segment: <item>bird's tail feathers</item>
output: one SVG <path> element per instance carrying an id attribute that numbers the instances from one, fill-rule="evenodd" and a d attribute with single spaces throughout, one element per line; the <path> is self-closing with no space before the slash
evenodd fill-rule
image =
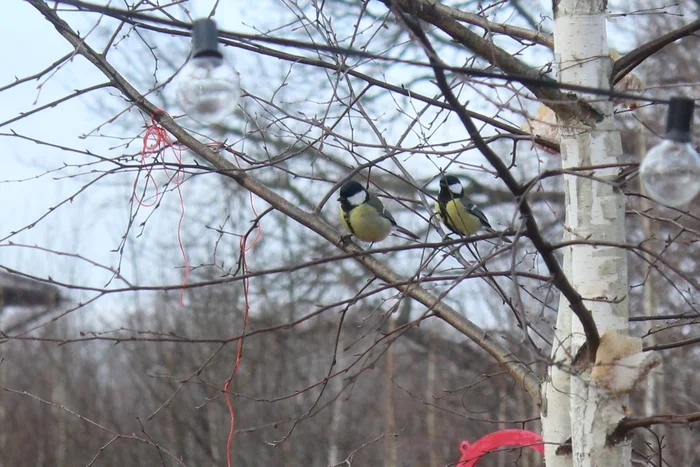
<path id="1" fill-rule="evenodd" d="M 508 238 L 504 236 L 502 236 L 502 232 L 497 231 L 490 227 L 484 226 L 483 225 L 484 230 L 490 233 L 501 234 L 501 237 L 500 237 L 504 242 L 508 243 L 512 243 L 512 241 Z"/>
<path id="2" fill-rule="evenodd" d="M 396 224 L 395 228 L 397 231 L 417 241 L 421 239 L 419 236 L 408 230 Z"/>

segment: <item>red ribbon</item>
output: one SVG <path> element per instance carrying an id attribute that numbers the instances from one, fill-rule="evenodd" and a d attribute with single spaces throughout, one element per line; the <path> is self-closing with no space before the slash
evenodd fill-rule
<path id="1" fill-rule="evenodd" d="M 544 446 L 540 435 L 531 431 L 514 429 L 509 429 L 488 434 L 478 440 L 472 444 L 464 440 L 460 444 L 461 457 L 457 464 L 457 467 L 473 467 L 483 455 L 497 450 L 506 446 L 511 446 L 530 447 L 544 455 Z"/>

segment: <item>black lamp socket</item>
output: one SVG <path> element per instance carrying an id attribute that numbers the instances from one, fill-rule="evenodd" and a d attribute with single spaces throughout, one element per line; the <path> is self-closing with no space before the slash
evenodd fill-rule
<path id="1" fill-rule="evenodd" d="M 192 58 L 207 56 L 223 58 L 223 56 L 218 48 L 218 30 L 214 20 L 208 18 L 204 19 L 198 19 L 193 22 L 192 37 Z"/>
<path id="2" fill-rule="evenodd" d="M 693 99 L 682 97 L 672 97 L 670 103 L 667 116 L 666 131 L 665 138 L 674 141 L 684 143 L 691 141 L 691 128 L 693 119 L 694 107 L 695 103 Z"/>

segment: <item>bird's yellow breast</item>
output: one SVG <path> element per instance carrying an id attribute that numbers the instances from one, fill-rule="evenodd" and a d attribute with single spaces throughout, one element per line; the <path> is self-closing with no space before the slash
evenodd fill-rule
<path id="1" fill-rule="evenodd" d="M 471 235 L 475 233 L 481 228 L 482 224 L 478 217 L 474 216 L 467 210 L 462 202 L 458 199 L 447 201 L 442 208 L 439 203 L 436 203 L 436 209 L 440 216 L 448 227 L 454 232 L 463 235 Z"/>
<path id="2" fill-rule="evenodd" d="M 390 221 L 379 214 L 376 209 L 366 204 L 362 204 L 355 207 L 347 213 L 340 209 L 340 215 L 343 225 L 360 240 L 366 242 L 377 242 L 386 238 L 390 233 L 392 229 L 392 225 Z"/>

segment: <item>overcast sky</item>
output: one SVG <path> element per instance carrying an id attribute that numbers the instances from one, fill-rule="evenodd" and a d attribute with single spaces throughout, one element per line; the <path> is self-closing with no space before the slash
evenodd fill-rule
<path id="1" fill-rule="evenodd" d="M 102 156 L 118 155 L 120 150 L 109 150 L 120 142 L 113 137 L 131 137 L 121 125 L 105 125 L 95 134 L 94 129 L 104 124 L 110 114 L 99 110 L 103 103 L 111 109 L 123 109 L 125 104 L 115 91 L 104 90 L 72 100 L 18 121 L 0 126 L 0 160 L 3 168 L 0 172 L 0 240 L 34 222 L 60 202 L 78 191 L 91 177 L 64 178 L 78 170 L 45 173 L 60 167 L 67 160 L 73 163 L 90 159 L 5 135 L 12 131 L 59 145 L 89 150 Z M 36 227 L 11 237 L 11 241 L 83 255 L 93 261 L 114 267 L 118 264 L 118 255 L 112 250 L 118 246 L 126 225 L 133 174 L 128 174 L 92 188 L 38 223 Z M 0 43 L 5 44 L 1 49 L 0 86 L 39 72 L 73 49 L 34 8 L 20 0 L 5 1 L 0 21 Z M 103 82 L 105 77 L 85 60 L 77 57 L 56 72 L 0 93 L 0 122 L 4 122 L 81 88 Z M 167 258 L 153 244 L 173 244 L 179 202 L 175 196 L 169 196 L 157 222 L 152 223 L 143 236 L 130 241 L 123 270 L 131 279 L 137 275 L 133 267 L 137 262 L 142 269 L 164 275 L 158 280 L 147 281 L 178 283 L 181 279 L 182 258 L 176 250 Z M 104 285 L 111 274 L 86 263 L 28 248 L 9 246 L 5 240 L 0 243 L 0 265 L 38 276 L 99 287 Z M 243 2 L 221 2 L 216 18 L 221 28 L 253 33 L 252 27 L 261 25 L 275 2 L 263 0 L 243 6 Z M 98 47 L 105 39 L 91 29 L 99 19 L 104 26 L 111 20 L 81 13 L 61 14 L 82 34 L 92 30 L 88 43 Z M 191 5 L 196 17 L 210 8 L 212 1 L 202 1 Z M 241 70 L 243 87 L 259 78 Z M 176 66 L 185 61 L 186 57 L 170 57 Z M 122 63 L 121 72 L 129 73 L 129 64 Z M 86 134 L 94 135 L 86 139 L 79 138 Z M 242 118 L 240 112 L 231 118 Z"/>
<path id="2" fill-rule="evenodd" d="M 0 172 L 0 220 L 0 239 L 34 222 L 60 202 L 78 191 L 91 177 L 64 178 L 78 170 L 46 173 L 61 167 L 64 161 L 74 163 L 91 159 L 6 135 L 12 132 L 64 146 L 89 150 L 104 157 L 120 153 L 109 149 L 119 143 L 113 136 L 128 137 L 123 127 L 106 125 L 98 133 L 94 132 L 109 116 L 98 108 L 103 102 L 117 109 L 125 107 L 124 101 L 113 91 L 104 90 L 74 99 L 26 118 L 0 127 L 0 160 L 3 168 Z M 12 236 L 9 241 L 48 248 L 78 254 L 102 264 L 116 266 L 119 256 L 111 250 L 118 246 L 127 221 L 130 190 L 128 178 L 132 176 L 99 184 L 44 219 L 33 228 Z M 20 0 L 9 0 L 4 6 L 0 21 L 0 43 L 4 44 L 1 50 L 0 86 L 39 72 L 73 49 L 33 7 Z M 0 93 L 0 123 L 69 94 L 74 90 L 104 82 L 104 76 L 85 60 L 79 56 L 54 73 L 28 82 Z M 9 246 L 6 239 L 0 245 L 0 265 L 30 274 L 94 286 L 103 286 L 110 273 L 85 263 L 32 249 Z M 173 216 L 163 216 L 158 229 L 151 227 L 142 239 L 131 242 L 134 251 L 160 233 L 173 234 Z M 73 13 L 62 16 L 83 34 L 91 30 L 100 16 Z M 219 25 L 246 30 L 238 21 L 241 6 L 221 6 Z M 155 256 L 152 248 L 137 252 L 137 256 L 148 267 L 156 265 L 163 256 Z M 169 265 L 172 275 L 164 280 L 180 280 L 179 263 Z M 103 42 L 99 34 L 92 31 L 88 42 L 94 47 Z M 195 11 L 206 11 L 213 2 L 201 1 Z M 173 57 L 173 61 L 181 64 L 187 57 Z M 131 277 L 130 265 L 126 263 L 124 270 Z M 178 201 L 171 196 L 165 203 Z M 86 134 L 94 135 L 86 139 L 79 138 Z M 102 26 L 111 20 L 102 18 Z"/>
<path id="3" fill-rule="evenodd" d="M 63 159 L 59 151 L 13 137 L 2 136 L 0 151 L 3 169 L 0 173 L 0 192 L 3 202 L 0 206 L 0 237 L 4 238 L 12 231 L 18 230 L 34 221 L 60 200 L 68 196 L 83 184 L 79 181 L 54 181 L 51 175 L 36 179 L 32 178 L 58 166 Z M 9 84 L 16 78 L 22 78 L 38 72 L 72 50 L 69 44 L 60 38 L 53 27 L 32 7 L 24 2 L 12 0 L 5 5 L 0 20 L 0 37 L 4 66 L 0 67 L 0 85 Z M 33 244 L 89 255 L 98 261 L 108 259 L 103 247 L 110 239 L 104 227 L 97 222 L 74 222 L 77 218 L 90 215 L 88 199 L 79 199 L 72 205 L 45 219 L 34 228 L 13 237 L 11 242 Z M 34 80 L 0 94 L 0 121 L 5 121 L 68 94 L 73 90 L 102 79 L 84 60 L 76 60 L 58 72 L 49 80 Z M 84 99 L 75 99 L 22 120 L 2 126 L 0 132 L 6 134 L 12 131 L 35 138 L 40 135 L 45 141 L 75 147 L 86 145 L 76 137 L 95 127 L 97 123 L 94 113 L 87 107 Z M 32 274 L 61 276 L 61 259 L 34 250 L 6 247 L 4 242 L 0 252 L 0 264 Z M 106 144 L 96 138 L 88 144 L 97 151 L 102 151 Z M 98 197 L 99 190 L 94 190 L 90 196 Z M 37 85 L 46 82 L 39 90 Z"/>

